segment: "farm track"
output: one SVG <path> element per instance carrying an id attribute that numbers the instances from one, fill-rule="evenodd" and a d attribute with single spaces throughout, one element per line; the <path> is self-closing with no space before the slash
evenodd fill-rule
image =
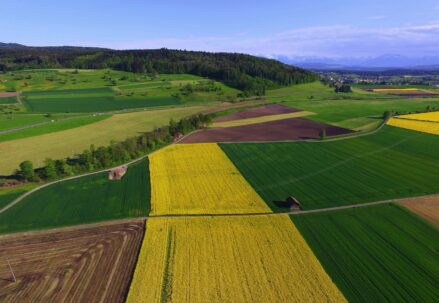
<path id="1" fill-rule="evenodd" d="M 439 194 L 435 194 L 431 195 L 427 195 L 403 198 L 385 200 L 362 203 L 332 207 L 308 210 L 281 212 L 270 212 L 248 213 L 209 214 L 172 214 L 162 215 L 146 216 L 127 218 L 91 223 L 46 229 L 11 233 L 0 235 L 0 239 L 21 235 L 26 236 L 26 235 L 41 234 L 52 231 L 55 232 L 68 231 L 103 226 L 119 223 L 134 222 L 140 222 L 153 219 L 174 218 L 192 218 L 215 217 L 246 217 L 271 216 L 275 216 L 288 215 L 297 216 L 309 214 L 324 213 L 347 209 L 361 208 L 370 206 L 394 203 L 403 203 L 407 200 L 439 197 Z"/>

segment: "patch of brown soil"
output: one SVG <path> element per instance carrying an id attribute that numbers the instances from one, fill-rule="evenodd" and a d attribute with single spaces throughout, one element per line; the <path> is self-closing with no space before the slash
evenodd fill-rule
<path id="1" fill-rule="evenodd" d="M 205 129 L 195 132 L 181 140 L 180 143 L 197 143 L 220 142 L 245 142 L 278 141 L 298 140 L 309 139 L 315 139 L 319 138 L 321 129 L 326 128 L 326 136 L 331 136 L 345 134 L 354 132 L 354 131 L 326 124 L 300 118 L 287 119 L 248 125 L 224 128 L 219 128 Z"/>
<path id="2" fill-rule="evenodd" d="M 142 221 L 131 221 L 127 223 L 116 223 L 102 226 L 25 235 L 13 235 L 0 238 L 0 302 L 122 302 L 127 293 L 143 235 L 144 225 Z M 15 284 L 7 262 L 9 260 L 17 280 Z"/>
<path id="3" fill-rule="evenodd" d="M 400 204 L 406 207 L 415 213 L 439 227 L 439 195 L 435 196 L 423 197 L 415 198 L 411 198 L 400 201 Z"/>
<path id="4" fill-rule="evenodd" d="M 0 98 L 5 97 L 14 97 L 18 96 L 18 92 L 0 92 Z"/>
<path id="5" fill-rule="evenodd" d="M 263 107 L 253 108 L 233 113 L 229 115 L 219 117 L 213 120 L 216 122 L 220 122 L 236 120 L 250 118 L 260 117 L 270 115 L 275 115 L 289 113 L 298 112 L 302 110 L 300 110 L 276 104 L 264 106 Z"/>

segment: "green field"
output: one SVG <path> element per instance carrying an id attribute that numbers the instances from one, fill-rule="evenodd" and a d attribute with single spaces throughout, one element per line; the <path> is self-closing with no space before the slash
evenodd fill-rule
<path id="1" fill-rule="evenodd" d="M 394 204 L 388 204 L 334 212 L 294 216 L 292 219 L 329 275 L 350 302 L 437 302 L 439 297 L 439 231 L 415 215 Z"/>
<path id="2" fill-rule="evenodd" d="M 300 200 L 304 209 L 314 209 L 334 206 L 435 193 L 439 192 L 439 158 L 437 154 L 439 147 L 439 136 L 386 126 L 377 133 L 361 137 L 335 141 L 317 142 L 220 144 L 222 148 L 248 181 L 268 204 L 276 211 L 286 210 L 276 201 L 284 201 L 290 194 Z"/>
<path id="3" fill-rule="evenodd" d="M 20 130 L 4 134 L 0 134 L 0 142 L 12 140 L 20 139 L 52 133 L 83 126 L 97 122 L 101 121 L 112 116 L 110 115 L 99 115 L 95 116 L 77 117 L 71 119 L 58 121 L 54 120 L 46 124 Z"/>
<path id="4" fill-rule="evenodd" d="M 24 185 L 26 186 L 22 186 L 15 188 L 6 188 L 0 189 L 0 209 L 1 209 L 18 197 L 34 187 L 36 186 L 34 185 Z"/>
<path id="5" fill-rule="evenodd" d="M 267 91 L 267 100 L 278 102 L 284 105 L 317 113 L 309 119 L 328 123 L 347 128 L 360 128 L 372 122 L 369 117 L 381 117 L 385 111 L 398 111 L 402 112 L 419 111 L 424 111 L 427 106 L 434 107 L 439 109 L 439 98 L 404 98 L 393 96 L 356 90 L 352 93 L 336 93 L 330 88 L 318 82 L 305 84 Z"/>
<path id="6" fill-rule="evenodd" d="M 150 205 L 149 201 L 150 197 L 149 168 L 147 159 L 136 164 L 131 165 L 123 179 L 119 181 L 111 181 L 107 179 L 108 172 L 99 173 L 55 184 L 40 190 L 27 197 L 16 205 L 0 215 L 0 233 L 4 233 L 28 230 L 49 228 L 95 222 L 122 218 L 143 216 L 149 213 Z"/>
<path id="7" fill-rule="evenodd" d="M 138 96 L 115 96 L 113 91 L 109 88 L 94 88 L 92 89 L 60 90 L 37 91 L 24 94 L 23 101 L 29 110 L 33 112 L 48 112 L 52 113 L 61 112 L 89 112 L 112 111 L 135 108 L 176 105 L 181 103 L 177 98 L 170 96 L 146 96 L 142 97 Z"/>
<path id="8" fill-rule="evenodd" d="M 0 97 L 0 105 L 3 104 L 16 104 L 17 102 L 17 98 L 15 97 Z"/>

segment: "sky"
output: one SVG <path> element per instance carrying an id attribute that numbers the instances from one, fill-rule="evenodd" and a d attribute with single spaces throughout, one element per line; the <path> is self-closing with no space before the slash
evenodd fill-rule
<path id="1" fill-rule="evenodd" d="M 284 56 L 292 58 L 309 57 L 339 58 L 344 57 L 372 57 L 391 54 L 415 57 L 439 56 L 439 0 L 330 0 L 272 1 L 246 0 L 202 1 L 186 0 L 182 1 L 94 0 L 55 1 L 51 0 L 26 1 L 22 0 L 0 0 L 1 13 L 0 22 L 0 42 L 12 42 L 35 46 L 63 45 L 108 47 L 118 49 L 165 48 L 195 50 L 241 52 L 265 56 Z"/>

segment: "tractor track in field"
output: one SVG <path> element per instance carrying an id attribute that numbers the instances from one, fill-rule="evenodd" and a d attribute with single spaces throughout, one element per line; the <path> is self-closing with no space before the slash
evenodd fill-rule
<path id="1" fill-rule="evenodd" d="M 131 217 L 97 222 L 57 227 L 52 228 L 26 231 L 15 232 L 4 234 L 0 234 L 0 239 L 21 235 L 25 236 L 43 234 L 49 232 L 70 231 L 110 225 L 119 223 L 136 222 L 147 220 L 170 218 L 200 218 L 211 217 L 209 218 L 218 217 L 246 217 L 269 216 L 289 215 L 296 216 L 311 214 L 331 212 L 340 210 L 366 207 L 378 205 L 403 202 L 406 200 L 410 200 L 418 198 L 439 197 L 439 194 L 432 194 L 428 195 L 391 199 L 354 204 L 352 204 L 325 208 L 306 210 L 300 210 L 284 212 L 272 212 L 250 213 L 199 214 L 175 214 L 155 215 L 149 216 Z"/>

